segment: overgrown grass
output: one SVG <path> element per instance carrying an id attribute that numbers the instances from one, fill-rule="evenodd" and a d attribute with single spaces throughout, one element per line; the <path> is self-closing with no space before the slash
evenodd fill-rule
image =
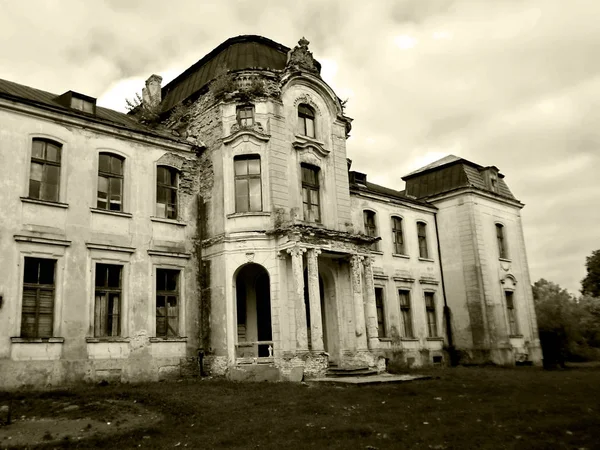
<path id="1" fill-rule="evenodd" d="M 600 448 L 600 368 L 581 368 L 549 372 L 530 367 L 514 369 L 492 368 L 457 368 L 432 370 L 427 373 L 438 378 L 392 385 L 335 387 L 280 383 L 239 384 L 213 380 L 203 380 L 130 386 L 124 385 L 75 389 L 69 392 L 68 401 L 83 404 L 106 398 L 134 401 L 164 415 L 165 419 L 156 425 L 134 431 L 127 434 L 82 442 L 64 442 L 60 448 L 96 448 L 109 449 L 152 448 L 284 448 L 384 449 L 391 448 L 457 449 L 546 448 Z M 22 399 L 48 398 L 53 393 L 20 393 Z M 57 445 L 45 444 L 35 448 L 51 449 Z M 56 392 L 56 398 L 65 398 L 65 392 Z M 1 449 L 7 442 L 0 442 Z"/>

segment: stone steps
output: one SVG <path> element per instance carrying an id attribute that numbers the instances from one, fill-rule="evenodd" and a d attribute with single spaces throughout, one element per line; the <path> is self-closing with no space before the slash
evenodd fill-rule
<path id="1" fill-rule="evenodd" d="M 354 377 L 363 377 L 376 375 L 378 374 L 377 370 L 371 369 L 368 367 L 358 367 L 346 368 L 334 366 L 330 366 L 327 371 L 326 377 L 331 378 Z"/>

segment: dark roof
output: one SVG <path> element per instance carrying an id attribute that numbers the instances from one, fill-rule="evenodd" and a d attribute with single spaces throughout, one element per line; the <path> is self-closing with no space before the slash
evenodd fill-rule
<path id="1" fill-rule="evenodd" d="M 150 128 L 136 121 L 132 116 L 109 109 L 97 106 L 95 116 L 81 111 L 64 106 L 58 101 L 59 95 L 33 88 L 9 81 L 0 79 L 0 97 L 45 108 L 75 116 L 85 119 L 107 124 L 133 131 L 181 142 L 173 136 Z"/>
<path id="2" fill-rule="evenodd" d="M 422 172 L 428 171 L 460 160 L 463 159 L 454 155 L 449 155 L 429 164 L 414 171 L 403 177 L 403 179 L 413 176 Z"/>
<path id="3" fill-rule="evenodd" d="M 224 68 L 230 71 L 249 69 L 259 69 L 280 71 L 284 69 L 287 61 L 287 54 L 290 48 L 264 37 L 255 35 L 241 35 L 226 40 L 186 70 L 180 75 L 162 88 L 162 112 L 167 111 L 179 103 L 185 100 L 199 91 L 216 77 L 218 69 Z M 318 69 L 321 66 L 317 63 Z"/>
<path id="4" fill-rule="evenodd" d="M 375 184 L 367 181 L 364 183 L 352 181 L 354 177 L 350 176 L 350 189 L 359 192 L 371 193 L 381 195 L 390 198 L 411 203 L 429 207 L 434 208 L 436 207 L 424 201 L 409 197 L 405 193 L 405 191 L 399 191 Z"/>

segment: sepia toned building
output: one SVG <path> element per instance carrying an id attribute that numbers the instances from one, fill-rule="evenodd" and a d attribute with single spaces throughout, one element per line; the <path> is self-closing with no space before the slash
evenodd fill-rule
<path id="1" fill-rule="evenodd" d="M 127 115 L 96 106 L 94 98 L 70 91 L 59 96 L 0 79 L 0 169 L 3 173 L 0 197 L 6 210 L 0 217 L 0 387 L 41 386 L 81 381 L 146 381 L 198 374 L 227 375 L 235 379 L 259 379 L 268 371 L 280 379 L 322 376 L 330 367 L 384 370 L 389 362 L 410 366 L 457 363 L 540 364 L 541 356 L 520 215 L 523 205 L 513 196 L 496 167 L 483 167 L 458 157 L 450 156 L 403 177 L 407 188 L 400 192 L 370 183 L 365 174 L 353 170 L 345 148 L 352 120 L 346 116 L 342 102 L 320 76 L 320 67 L 303 39 L 292 49 L 259 36 L 240 36 L 228 39 L 164 87 L 159 75 L 148 78 L 141 103 Z"/>

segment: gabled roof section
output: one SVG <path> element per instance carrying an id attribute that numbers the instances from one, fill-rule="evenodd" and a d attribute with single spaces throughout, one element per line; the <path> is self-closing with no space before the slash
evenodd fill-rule
<path id="1" fill-rule="evenodd" d="M 167 111 L 199 91 L 218 75 L 218 69 L 224 69 L 231 71 L 250 69 L 258 69 L 276 71 L 282 71 L 285 67 L 290 48 L 264 37 L 256 35 L 240 35 L 226 40 L 186 70 L 180 75 L 162 88 L 162 112 Z"/>
<path id="2" fill-rule="evenodd" d="M 46 109 L 79 117 L 86 120 L 92 120 L 96 122 L 103 123 L 136 132 L 180 142 L 182 141 L 169 134 L 148 127 L 135 120 L 132 116 L 99 106 L 95 106 L 95 114 L 91 114 L 66 106 L 59 95 L 26 86 L 6 80 L 0 79 L 0 98 L 4 98 L 22 103 L 28 104 Z"/>
<path id="3" fill-rule="evenodd" d="M 454 155 L 449 155 L 429 164 L 414 171 L 401 178 L 405 179 L 407 178 L 423 172 L 437 168 L 463 159 Z"/>

